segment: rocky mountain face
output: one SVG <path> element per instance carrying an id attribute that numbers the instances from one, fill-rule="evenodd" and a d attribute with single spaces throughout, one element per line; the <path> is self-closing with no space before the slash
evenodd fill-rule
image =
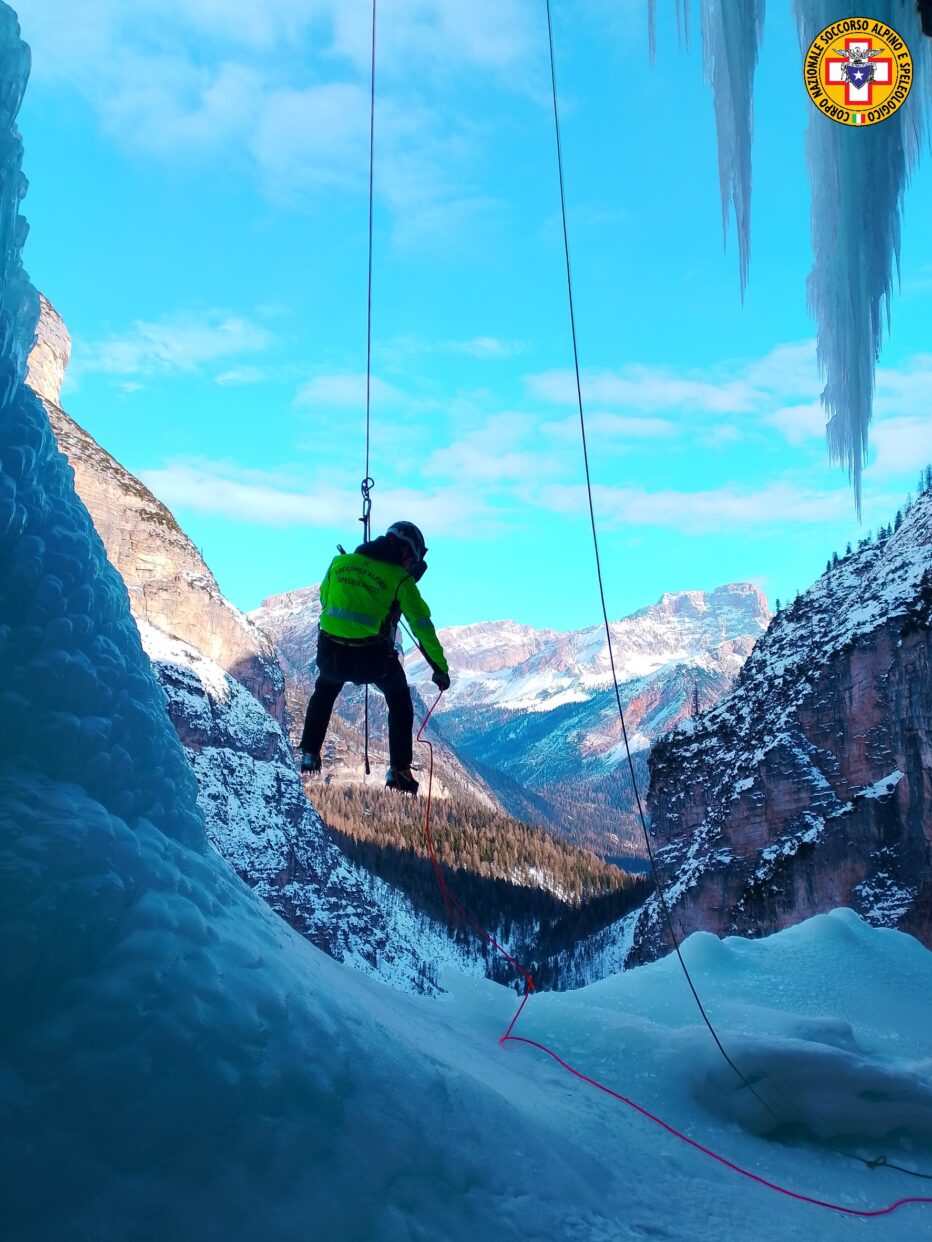
<path id="1" fill-rule="evenodd" d="M 922 495 L 900 526 L 845 557 L 789 607 L 779 613 L 748 659 L 731 694 L 697 719 L 685 721 L 652 750 L 649 802 L 660 876 L 679 936 L 701 928 L 721 934 L 764 935 L 838 906 L 849 906 L 872 924 L 901 928 L 932 944 L 932 494 Z M 656 897 L 634 918 L 629 962 L 648 960 L 670 947 Z"/>
<path id="2" fill-rule="evenodd" d="M 134 615 L 165 633 L 196 648 L 242 683 L 280 723 L 284 722 L 284 680 L 274 651 L 266 636 L 226 601 L 197 549 L 178 526 L 169 510 L 134 476 L 128 472 L 63 411 L 59 403 L 61 386 L 71 347 L 68 330 L 49 302 L 43 298 L 37 340 L 29 361 L 27 381 L 42 400 L 59 443 L 74 470 L 76 489 L 87 507 L 104 542 L 108 556 L 127 586 Z"/>
<path id="3" fill-rule="evenodd" d="M 640 855 L 644 849 L 627 767 L 604 626 L 562 633 L 502 622 L 447 628 L 440 633 L 453 673 L 453 685 L 440 704 L 442 727 L 463 757 L 476 763 L 500 801 L 511 813 L 532 819 L 604 855 Z M 646 756 L 652 742 L 696 710 L 714 704 L 730 686 L 771 616 L 764 596 L 750 584 L 732 584 L 713 591 L 665 594 L 658 602 L 610 625 L 612 648 L 640 787 L 646 785 Z M 408 659 L 413 685 L 424 688 L 430 672 L 420 668 L 416 654 Z"/>

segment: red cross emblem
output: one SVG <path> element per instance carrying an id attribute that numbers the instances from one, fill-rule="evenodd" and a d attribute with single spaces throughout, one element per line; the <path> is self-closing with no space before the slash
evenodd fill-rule
<path id="1" fill-rule="evenodd" d="M 825 56 L 825 85 L 845 85 L 845 104 L 850 107 L 868 108 L 873 106 L 873 85 L 888 86 L 893 82 L 893 58 L 889 56 L 869 56 L 874 46 L 870 36 L 849 38 L 845 39 L 845 47 L 849 54 L 845 56 Z"/>

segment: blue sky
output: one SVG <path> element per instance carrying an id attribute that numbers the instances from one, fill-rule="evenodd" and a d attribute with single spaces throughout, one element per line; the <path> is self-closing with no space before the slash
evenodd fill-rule
<path id="1" fill-rule="evenodd" d="M 25 257 L 33 279 L 64 316 L 75 342 L 64 403 L 70 414 L 171 507 L 237 606 L 318 581 L 337 541 L 355 542 L 364 458 L 369 0 L 21 0 L 17 6 L 34 69 L 22 115 L 31 233 Z M 790 6 L 770 4 L 756 93 L 751 281 L 741 306 L 733 235 L 723 251 L 713 111 L 697 36 L 690 50 L 679 43 L 670 6 L 660 6 L 657 62 L 650 66 L 642 0 L 556 0 L 554 11 L 580 352 L 609 608 L 619 616 L 670 592 L 750 579 L 774 601 L 810 584 L 832 551 L 891 517 L 932 452 L 932 361 L 927 330 L 932 281 L 932 180 L 927 159 L 907 193 L 902 273 L 881 365 L 862 526 L 858 526 L 845 474 L 827 463 L 806 278 L 811 259 L 805 137 L 809 114 Z M 424 589 L 439 625 L 505 617 L 560 629 L 595 623 L 598 609 L 575 408 L 542 0 L 381 0 L 375 230 L 373 443 L 375 525 L 406 517 L 423 525 L 431 550 Z"/>

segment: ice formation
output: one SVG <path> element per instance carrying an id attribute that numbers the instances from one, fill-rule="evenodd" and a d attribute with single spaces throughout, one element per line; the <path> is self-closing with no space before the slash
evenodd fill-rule
<path id="1" fill-rule="evenodd" d="M 876 365 L 882 343 L 884 314 L 889 318 L 894 272 L 898 270 L 903 197 L 927 127 L 932 67 L 932 44 L 920 34 L 913 0 L 874 0 L 858 7 L 858 13 L 889 24 L 905 37 L 913 56 L 914 82 L 910 98 L 889 120 L 862 128 L 830 122 L 813 109 L 809 119 L 808 154 L 812 192 L 811 220 L 814 260 L 808 283 L 809 304 L 817 323 L 819 363 L 826 381 L 823 395 L 830 460 L 847 467 L 860 513 L 862 471 L 866 461 Z M 735 212 L 742 297 L 747 282 L 750 250 L 752 87 L 764 17 L 764 0 L 702 0 L 703 55 L 715 105 L 723 226 L 727 229 L 730 203 Z M 841 16 L 836 0 L 794 0 L 800 43 L 804 52 L 818 32 Z M 649 0 L 648 21 L 653 57 L 655 0 Z M 677 15 L 681 28 L 689 8 L 689 0 L 678 0 Z"/>
<path id="2" fill-rule="evenodd" d="M 751 157 L 753 122 L 753 84 L 764 18 L 765 0 L 743 0 L 736 4 L 728 0 L 701 0 L 701 17 L 704 70 L 713 94 L 716 122 L 723 233 L 727 241 L 730 207 L 734 208 L 738 243 L 740 292 L 743 299 L 749 273 L 751 210 Z M 689 44 L 691 0 L 676 0 L 676 20 L 680 36 Z M 653 62 L 656 52 L 656 0 L 647 0 L 649 54 Z"/>
<path id="3" fill-rule="evenodd" d="M 705 72 L 712 89 L 715 109 L 723 232 L 727 236 L 730 204 L 734 208 L 738 246 L 740 290 L 743 298 L 748 278 L 750 250 L 751 208 L 751 154 L 753 123 L 753 84 L 764 18 L 765 0 L 742 0 L 738 4 L 725 0 L 702 0 L 702 31 Z"/>
<path id="4" fill-rule="evenodd" d="M 891 118 L 863 128 L 831 122 L 812 108 L 808 134 L 808 155 L 812 192 L 811 222 L 814 259 L 808 286 L 810 307 L 817 323 L 819 363 L 826 381 L 822 399 L 826 414 L 830 460 L 847 467 L 860 513 L 862 472 L 866 458 L 874 391 L 875 367 L 882 344 L 884 315 L 888 321 L 895 269 L 898 275 L 903 199 L 911 170 L 916 162 L 927 123 L 929 93 L 932 82 L 932 43 L 921 36 L 913 0 L 873 0 L 856 7 L 859 15 L 877 19 L 894 27 L 905 39 L 913 57 L 914 81 L 909 98 Z M 842 15 L 835 0 L 794 0 L 801 48 L 805 51 L 816 35 Z"/>

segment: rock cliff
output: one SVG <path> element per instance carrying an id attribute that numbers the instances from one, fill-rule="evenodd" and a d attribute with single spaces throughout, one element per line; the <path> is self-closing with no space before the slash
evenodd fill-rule
<path id="1" fill-rule="evenodd" d="M 68 330 L 50 303 L 42 297 L 37 339 L 30 357 L 27 381 L 42 400 L 59 444 L 74 470 L 76 487 L 106 547 L 109 558 L 127 586 L 134 615 L 167 634 L 193 646 L 243 684 L 280 723 L 284 723 L 284 679 L 272 646 L 264 634 L 226 601 L 198 551 L 163 504 L 63 411 L 59 403 L 62 382 L 71 347 Z"/>
<path id="2" fill-rule="evenodd" d="M 849 906 L 872 924 L 901 928 L 932 944 L 932 494 L 924 494 L 895 531 L 888 530 L 832 566 L 812 588 L 776 616 L 740 674 L 735 690 L 716 707 L 683 724 L 652 750 L 649 804 L 660 875 L 679 936 L 701 928 L 721 934 L 764 935 L 838 906 Z M 640 914 L 629 961 L 645 961 L 670 947 L 656 897 Z"/>

